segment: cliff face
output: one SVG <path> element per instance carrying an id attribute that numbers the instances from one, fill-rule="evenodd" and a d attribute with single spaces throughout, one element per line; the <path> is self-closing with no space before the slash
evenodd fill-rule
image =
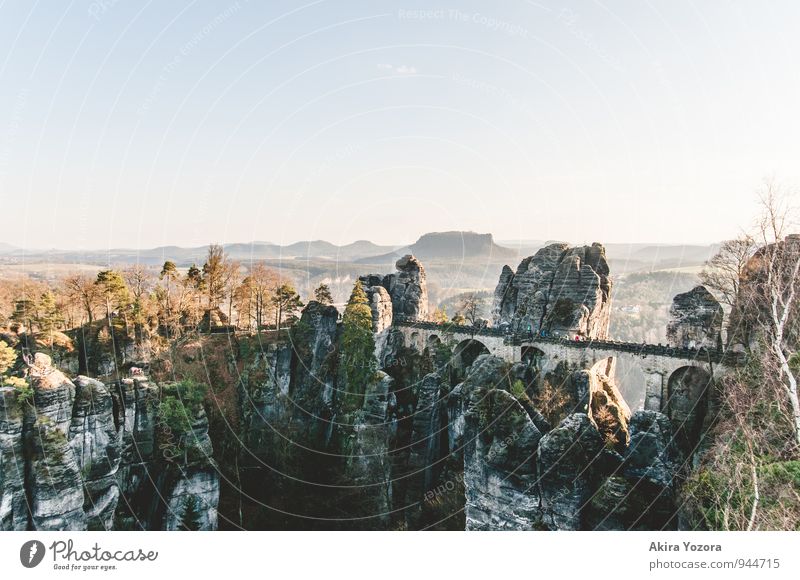
<path id="1" fill-rule="evenodd" d="M 519 333 L 546 334 L 550 336 L 580 335 L 587 338 L 607 338 L 611 306 L 609 269 L 603 246 L 599 244 L 580 247 L 571 247 L 566 244 L 552 244 L 541 249 L 533 256 L 524 259 L 514 273 L 507 265 L 503 269 L 495 292 L 493 308 L 493 322 L 496 327 L 509 329 Z"/>
<path id="2" fill-rule="evenodd" d="M 215 529 L 219 482 L 213 463 L 200 459 L 179 458 L 171 468 L 177 473 L 171 480 L 161 475 L 168 470 L 157 453 L 158 388 L 148 383 L 144 377 L 123 380 L 111 390 L 102 382 L 79 375 L 73 382 L 53 365 L 48 355 L 37 354 L 27 370 L 32 397 L 16 387 L 3 387 L 0 391 L 3 420 L 0 424 L 1 480 L 3 499 L 0 521 L 4 530 L 95 530 L 124 528 L 173 529 L 171 516 L 181 513 L 176 502 L 190 496 L 200 498 L 208 508 L 200 521 L 200 529 Z M 207 433 L 207 423 L 202 415 L 193 426 L 191 440 L 204 441 L 204 455 L 210 459 L 211 445 Z M 202 489 L 194 483 L 199 473 L 204 481 Z M 161 497 L 169 498 L 164 506 Z M 182 432 L 179 437 L 190 437 Z"/>
<path id="3" fill-rule="evenodd" d="M 723 318 L 723 307 L 704 286 L 697 286 L 688 292 L 676 295 L 670 309 L 670 319 L 667 326 L 667 339 L 670 345 L 682 348 L 698 348 L 717 349 L 721 344 L 721 337 Z"/>
<path id="4" fill-rule="evenodd" d="M 412 255 L 406 255 L 398 260 L 396 264 L 397 272 L 383 277 L 376 275 L 362 276 L 360 279 L 373 304 L 373 319 L 377 325 L 385 325 L 393 320 L 412 322 L 423 321 L 427 320 L 429 313 L 427 279 L 424 267 L 419 260 Z M 391 317 L 388 312 L 388 303 L 379 288 L 384 288 L 391 300 Z M 378 293 L 377 302 L 374 294 Z"/>
<path id="5" fill-rule="evenodd" d="M 545 421 L 520 384 L 516 382 L 517 370 L 497 357 L 485 355 L 474 361 L 466 380 L 452 392 L 463 400 L 463 429 L 459 444 L 463 449 L 466 529 L 487 530 L 505 529 L 516 530 L 544 529 L 555 530 L 615 529 L 659 529 L 676 525 L 665 514 L 675 515 L 674 480 L 678 465 L 669 419 L 659 413 L 638 411 L 631 419 L 632 436 L 621 445 L 609 444 L 593 418 L 582 412 L 570 412 L 553 428 Z M 606 391 L 590 391 L 589 406 L 595 413 L 610 405 Z M 620 398 L 614 405 L 624 405 Z"/>

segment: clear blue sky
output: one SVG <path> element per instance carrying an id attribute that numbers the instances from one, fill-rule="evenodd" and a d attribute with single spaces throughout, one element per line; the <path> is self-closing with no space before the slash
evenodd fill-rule
<path id="1" fill-rule="evenodd" d="M 500 239 L 563 239 L 571 241 L 710 242 L 735 235 L 755 213 L 754 190 L 769 175 L 789 184 L 800 184 L 800 4 L 791 1 L 539 2 L 404 1 L 136 2 L 131 0 L 61 1 L 10 1 L 0 2 L 0 195 L 4 218 L 0 240 L 24 247 L 92 248 L 262 240 L 287 243 L 304 239 L 326 239 L 340 244 L 365 238 L 381 243 L 411 242 L 423 232 L 462 229 L 493 233 Z"/>

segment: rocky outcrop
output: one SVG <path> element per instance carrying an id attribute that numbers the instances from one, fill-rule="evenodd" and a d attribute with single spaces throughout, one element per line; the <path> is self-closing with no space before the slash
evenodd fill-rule
<path id="1" fill-rule="evenodd" d="M 586 414 L 574 413 L 562 421 L 558 426 L 543 437 L 540 443 L 538 451 L 543 518 L 545 524 L 549 529 L 564 530 L 579 530 L 582 526 L 582 509 L 591 495 L 593 485 L 600 462 L 604 444 L 602 437 Z"/>
<path id="2" fill-rule="evenodd" d="M 421 498 L 425 492 L 431 488 L 442 470 L 441 457 L 447 453 L 441 449 L 442 431 L 445 427 L 443 416 L 445 412 L 443 398 L 447 391 L 443 378 L 439 373 L 434 372 L 426 375 L 416 388 L 416 403 L 411 419 L 412 426 L 411 431 L 409 462 L 409 473 L 408 492 L 411 498 Z"/>
<path id="3" fill-rule="evenodd" d="M 606 338 L 609 326 L 611 281 L 604 248 L 601 244 L 579 247 L 571 247 L 566 244 L 558 243 L 542 248 L 535 255 L 522 260 L 515 273 L 507 266 L 503 268 L 494 296 L 493 313 L 494 326 L 520 333 L 531 333 L 535 335 L 562 336 L 578 335 L 589 338 Z"/>
<path id="4" fill-rule="evenodd" d="M 159 387 L 143 376 L 125 378 L 116 383 L 113 390 L 113 395 L 116 400 L 118 437 L 121 446 L 122 464 L 120 482 L 123 494 L 128 495 L 135 493 L 138 481 L 146 477 L 144 471 L 148 463 L 154 459 L 156 425 L 158 421 Z"/>
<path id="5" fill-rule="evenodd" d="M 595 368 L 589 371 L 577 371 L 588 375 L 589 393 L 589 416 L 595 424 L 607 445 L 620 451 L 625 449 L 630 442 L 629 420 L 631 416 L 631 411 L 613 379 L 614 371 L 614 363 L 609 361 L 604 369 Z"/>
<path id="6" fill-rule="evenodd" d="M 471 407 L 465 418 L 464 451 L 465 513 L 467 530 L 527 530 L 539 528 L 541 519 L 539 490 L 537 485 L 536 450 L 542 435 L 517 399 L 505 390 L 497 387 L 484 391 L 473 391 Z"/>
<path id="7" fill-rule="evenodd" d="M 392 299 L 385 287 L 383 285 L 383 277 L 376 275 L 366 275 L 359 278 L 369 301 L 372 314 L 373 330 L 374 334 L 379 334 L 391 326 L 393 319 L 393 312 Z"/>
<path id="8" fill-rule="evenodd" d="M 667 417 L 660 413 L 652 411 L 637 411 L 630 420 L 631 440 L 622 464 L 614 473 L 602 482 L 587 506 L 586 529 L 599 530 L 675 530 L 677 525 L 675 494 L 675 478 L 680 465 L 679 454 L 673 442 L 672 427 Z"/>
<path id="9" fill-rule="evenodd" d="M 154 464 L 150 470 L 165 475 L 158 478 L 157 503 L 158 508 L 153 511 L 157 514 L 163 509 L 163 514 L 160 519 L 156 516 L 151 523 L 151 528 L 167 530 L 187 529 L 192 530 L 215 530 L 217 526 L 217 508 L 220 492 L 218 469 L 213 457 L 213 447 L 208 432 L 208 422 L 206 414 L 202 407 L 194 409 L 185 407 L 187 412 L 191 417 L 191 424 L 187 430 L 174 433 L 175 439 L 158 441 L 162 449 L 167 445 L 174 445 L 174 452 L 163 457 L 167 461 Z"/>
<path id="10" fill-rule="evenodd" d="M 23 426 L 25 402 L 20 400 L 20 391 L 12 386 L 0 387 L 0 531 L 15 530 L 25 530 L 28 526 L 28 512 L 25 488 L 25 457 L 23 451 Z"/>
<path id="11" fill-rule="evenodd" d="M 667 326 L 667 341 L 672 346 L 682 348 L 699 348 L 716 349 L 721 346 L 721 335 L 724 312 L 722 306 L 704 286 L 698 286 L 687 292 L 676 295 L 670 309 L 670 319 Z"/>
<path id="12" fill-rule="evenodd" d="M 289 398 L 289 391 L 291 375 L 292 349 L 288 344 L 267 344 L 259 348 L 251 362 L 243 366 L 240 376 L 239 387 L 240 414 L 242 425 L 243 444 L 251 455 L 262 460 L 268 459 L 276 444 L 277 431 L 287 424 L 292 410 Z"/>
<path id="13" fill-rule="evenodd" d="M 219 497 L 219 481 L 204 411 L 200 406 L 188 432 L 171 432 L 172 442 L 165 441 L 159 411 L 161 390 L 141 375 L 121 381 L 110 390 L 102 382 L 80 375 L 73 382 L 54 366 L 49 356 L 38 352 L 26 367 L 29 387 L 3 387 L 0 391 L 0 525 L 2 529 L 67 531 L 72 530 L 107 530 L 123 528 L 170 529 L 170 518 L 164 516 L 189 494 L 208 509 L 197 511 L 195 518 L 200 529 L 216 529 L 216 508 Z M 164 450 L 169 442 L 182 452 L 166 459 Z"/>
<path id="14" fill-rule="evenodd" d="M 661 404 L 661 411 L 665 413 L 675 428 L 675 441 L 685 455 L 692 455 L 698 448 L 702 438 L 717 413 L 713 410 L 716 406 L 713 377 L 703 368 L 692 366 L 687 366 L 677 370 L 669 377 L 667 398 Z"/>
<path id="15" fill-rule="evenodd" d="M 99 381 L 82 376 L 75 379 L 76 390 L 71 422 L 69 430 L 69 442 L 82 475 L 85 495 L 84 508 L 89 529 L 108 530 L 113 529 L 113 519 L 119 497 L 119 489 L 116 477 L 121 458 L 121 448 L 114 419 L 113 399 L 105 385 Z"/>
<path id="16" fill-rule="evenodd" d="M 352 429 L 351 444 L 347 446 L 346 464 L 344 469 L 347 484 L 356 489 L 359 496 L 357 504 L 359 512 L 352 516 L 368 517 L 367 527 L 385 529 L 389 522 L 392 509 L 392 485 L 390 449 L 395 427 L 392 417 L 395 400 L 392 390 L 393 379 L 385 373 L 379 372 L 377 378 L 366 388 L 363 407 L 356 414 Z"/>
<path id="17" fill-rule="evenodd" d="M 33 392 L 34 411 L 26 420 L 26 428 L 27 490 L 30 497 L 31 527 L 38 530 L 83 530 L 87 528 L 81 470 L 74 452 L 68 440 L 76 387 L 62 372 L 52 366 L 50 357 L 37 352 L 29 369 L 29 379 Z"/>
<path id="18" fill-rule="evenodd" d="M 215 470 L 190 467 L 182 471 L 181 476 L 164 490 L 164 500 L 166 504 L 165 514 L 160 529 L 169 531 L 178 530 L 190 530 L 199 531 L 216 530 L 218 523 L 217 507 L 219 500 L 220 488 L 219 477 Z"/>
<path id="19" fill-rule="evenodd" d="M 392 299 L 387 290 L 382 285 L 383 281 L 380 276 L 370 275 L 361 277 L 362 286 L 368 298 L 372 316 L 372 324 L 375 337 L 375 356 L 377 361 L 382 361 L 385 356 L 393 319 L 393 310 Z"/>
<path id="20" fill-rule="evenodd" d="M 292 347 L 295 353 L 289 391 L 289 396 L 292 402 L 294 420 L 302 426 L 302 430 L 312 435 L 312 439 L 320 440 L 328 439 L 332 425 L 335 385 L 336 343 L 338 312 L 335 307 L 312 301 L 303 310 L 299 323 L 293 328 L 292 339 Z"/>
<path id="21" fill-rule="evenodd" d="M 373 324 L 386 329 L 386 321 L 390 324 L 392 319 L 407 322 L 416 322 L 428 320 L 428 283 L 422 263 L 410 254 L 397 260 L 397 272 L 383 277 L 373 274 L 359 278 L 365 290 L 372 288 L 372 293 L 368 292 L 373 309 Z M 385 304 L 385 297 L 381 295 L 375 305 L 375 289 L 380 285 L 387 291 L 392 303 L 392 318 L 387 317 L 387 307 L 378 305 Z"/>

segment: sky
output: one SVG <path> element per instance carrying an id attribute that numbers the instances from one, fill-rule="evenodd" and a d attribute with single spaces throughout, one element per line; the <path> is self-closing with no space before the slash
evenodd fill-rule
<path id="1" fill-rule="evenodd" d="M 467 230 L 492 233 L 499 239 L 672 243 L 707 243 L 733 237 L 753 222 L 758 186 L 769 177 L 791 188 L 800 184 L 800 34 L 800 2 L 717 1 L 448 1 L 252 1 L 8 0 L 0 2 L 0 241 L 27 248 L 105 248 L 263 241 L 281 243 L 320 238 L 339 244 L 365 239 L 384 244 L 407 244 L 428 231 Z"/>

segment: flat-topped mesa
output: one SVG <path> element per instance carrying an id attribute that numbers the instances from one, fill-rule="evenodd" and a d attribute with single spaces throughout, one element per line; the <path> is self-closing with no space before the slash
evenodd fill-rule
<path id="1" fill-rule="evenodd" d="M 666 330 L 668 343 L 672 346 L 684 348 L 699 348 L 716 349 L 720 346 L 723 317 L 723 308 L 710 292 L 703 286 L 698 286 L 687 292 L 676 295 L 670 309 L 670 318 Z"/>
<path id="2" fill-rule="evenodd" d="M 404 322 L 418 322 L 427 320 L 429 312 L 427 284 L 425 269 L 419 260 L 412 255 L 406 255 L 398 260 L 396 264 L 397 272 L 383 277 L 379 275 L 366 275 L 359 278 L 369 299 L 373 313 L 373 322 L 374 330 L 378 332 L 391 325 L 393 320 Z"/>
<path id="3" fill-rule="evenodd" d="M 514 273 L 509 266 L 504 266 L 495 292 L 493 310 L 493 325 L 517 333 L 550 336 L 575 336 L 600 339 L 607 338 L 611 306 L 610 294 L 612 285 L 604 247 L 596 242 L 590 246 L 572 247 L 564 243 L 553 243 L 539 250 L 535 255 L 525 258 Z"/>

